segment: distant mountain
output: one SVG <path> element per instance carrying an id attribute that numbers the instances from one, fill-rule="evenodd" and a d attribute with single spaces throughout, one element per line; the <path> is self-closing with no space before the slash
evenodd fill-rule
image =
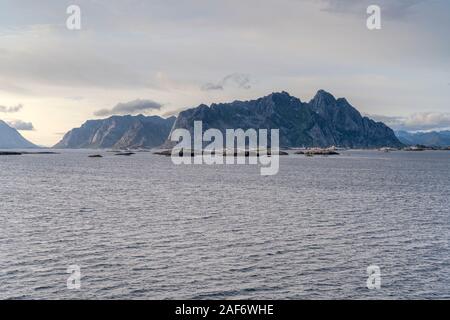
<path id="1" fill-rule="evenodd" d="M 176 118 L 172 117 L 167 119 L 162 118 L 158 116 L 142 116 L 144 115 L 132 116 L 128 115 L 126 116 L 113 116 L 106 119 L 98 120 L 89 120 L 83 124 L 80 128 L 76 128 L 68 132 L 61 141 L 56 144 L 53 148 L 114 148 L 118 149 L 129 148 L 150 148 L 159 146 L 164 142 L 168 135 Z"/>
<path id="2" fill-rule="evenodd" d="M 182 111 L 175 122 L 173 129 L 184 128 L 193 131 L 194 121 L 203 120 L 203 129 L 216 128 L 223 132 L 227 129 L 236 128 L 241 128 L 245 130 L 251 128 L 280 129 L 280 147 L 321 147 L 334 146 L 354 148 L 372 148 L 388 146 L 401 148 L 402 144 L 397 138 L 392 130 L 384 124 L 364 117 L 343 98 L 336 99 L 329 93 L 320 89 L 313 99 L 307 103 L 302 102 L 297 98 L 290 95 L 286 92 L 276 93 L 251 101 L 237 101 L 230 103 L 213 104 L 209 107 L 205 105 L 201 105 L 195 108 Z M 166 141 L 165 146 L 174 145 L 170 141 Z"/>
<path id="3" fill-rule="evenodd" d="M 450 131 L 443 131 L 435 132 L 437 131 L 427 132 L 421 132 L 413 133 L 405 131 L 397 131 L 396 134 L 400 141 L 407 145 L 418 145 L 442 147 L 446 147 L 450 146 Z"/>
<path id="4" fill-rule="evenodd" d="M 27 140 L 15 129 L 11 127 L 6 123 L 0 119 L 0 149 L 20 149 L 39 148 L 37 146 Z"/>

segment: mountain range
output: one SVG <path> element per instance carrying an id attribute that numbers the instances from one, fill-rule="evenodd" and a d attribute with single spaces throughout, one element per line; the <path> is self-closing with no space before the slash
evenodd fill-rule
<path id="1" fill-rule="evenodd" d="M 121 116 L 112 116 L 106 119 L 88 120 L 81 127 L 70 130 L 53 148 L 115 148 L 113 149 L 168 147 L 175 144 L 169 138 L 172 131 L 179 128 L 184 128 L 193 131 L 194 121 L 203 121 L 203 131 L 213 127 L 223 132 L 227 129 L 280 129 L 280 147 L 324 147 L 333 146 L 353 148 L 401 147 L 403 144 L 389 127 L 384 124 L 362 116 L 345 98 L 337 98 L 322 89 L 309 102 L 305 102 L 284 92 L 276 92 L 255 100 L 213 104 L 209 106 L 203 104 L 180 112 L 179 116 L 165 119 L 158 116 L 131 115 Z M 25 140 L 19 133 L 4 122 L 0 122 L 0 148 L 30 148 L 36 146 Z"/>
<path id="2" fill-rule="evenodd" d="M 112 116 L 106 119 L 88 120 L 81 127 L 70 130 L 53 148 L 114 148 L 119 149 L 138 148 L 170 147 L 176 144 L 169 139 L 172 130 L 183 128 L 193 131 L 194 121 L 203 121 L 203 131 L 213 127 L 223 132 L 227 129 L 280 129 L 280 147 L 323 147 L 332 146 L 356 148 L 401 147 L 405 145 L 419 145 L 441 147 L 450 147 L 450 131 L 415 132 L 399 131 L 395 132 L 383 123 L 374 121 L 361 115 L 345 98 L 335 98 L 332 94 L 320 89 L 309 102 L 305 102 L 284 92 L 276 92 L 255 100 L 213 104 L 209 106 L 203 104 L 180 112 L 178 116 L 165 119 L 161 117 L 140 115 Z M 24 138 L 17 130 L 0 119 L 0 149 L 22 149 L 39 147 Z"/>
<path id="3" fill-rule="evenodd" d="M 69 148 L 113 148 L 117 149 L 134 148 L 151 148 L 160 146 L 166 139 L 175 121 L 175 117 L 164 119 L 158 116 L 148 116 L 140 115 L 134 116 L 128 115 L 126 116 L 113 116 L 106 119 L 96 120 L 88 120 L 79 128 L 73 129 L 64 135 L 63 139 L 53 147 L 58 149 Z"/>
<path id="4" fill-rule="evenodd" d="M 0 120 L 0 149 L 20 149 L 39 148 L 37 146 L 27 140 L 15 129 L 11 127 L 4 121 Z"/>
<path id="5" fill-rule="evenodd" d="M 407 145 L 422 145 L 432 147 L 446 147 L 450 146 L 450 131 L 443 131 L 435 132 L 437 131 L 425 132 L 419 132 L 413 133 L 405 131 L 397 131 L 396 134 L 401 142 Z"/>
<path id="6" fill-rule="evenodd" d="M 223 134 L 226 129 L 238 128 L 247 129 L 280 129 L 280 147 L 325 147 L 332 146 L 356 148 L 400 147 L 404 145 L 397 139 L 392 129 L 380 122 L 376 122 L 362 115 L 344 98 L 337 98 L 323 90 L 319 90 L 312 100 L 306 103 L 286 92 L 273 93 L 267 96 L 252 101 L 235 101 L 231 103 L 213 104 L 209 106 L 203 104 L 195 108 L 189 109 L 181 112 L 176 120 L 172 130 L 183 128 L 192 132 L 194 121 L 203 121 L 203 131 L 212 128 L 220 129 Z M 169 147 L 175 144 L 167 140 L 164 146 Z"/>

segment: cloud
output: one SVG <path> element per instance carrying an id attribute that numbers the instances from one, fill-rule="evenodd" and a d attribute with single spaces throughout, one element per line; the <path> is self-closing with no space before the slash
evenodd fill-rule
<path id="1" fill-rule="evenodd" d="M 450 128 L 450 113 L 434 112 L 426 112 L 422 113 L 415 113 L 406 117 L 390 116 L 372 115 L 368 115 L 368 117 L 374 119 L 374 120 L 383 122 L 390 127 L 395 130 L 413 131 L 436 130 L 442 130 Z"/>
<path id="2" fill-rule="evenodd" d="M 26 131 L 33 131 L 34 129 L 34 127 L 32 123 L 31 122 L 27 122 L 20 120 L 9 120 L 11 121 L 7 121 L 8 125 L 13 128 L 17 130 Z"/>
<path id="3" fill-rule="evenodd" d="M 428 112 L 424 113 L 417 113 L 410 116 L 406 118 L 404 122 L 404 126 L 410 130 L 428 130 L 433 129 L 446 128 L 450 127 L 450 113 Z"/>
<path id="4" fill-rule="evenodd" d="M 93 113 L 95 114 L 93 115 L 100 116 L 121 115 L 139 113 L 144 113 L 153 110 L 160 110 L 163 104 L 150 100 L 146 100 L 138 99 L 129 102 L 123 103 L 119 103 L 111 109 L 101 109 Z"/>
<path id="5" fill-rule="evenodd" d="M 214 83 L 210 82 L 205 84 L 200 88 L 204 91 L 220 90 L 224 90 L 227 85 L 234 85 L 241 89 L 245 89 L 247 90 L 251 88 L 251 80 L 249 75 L 240 73 L 234 73 L 224 77 L 223 79 L 216 83 Z"/>
<path id="6" fill-rule="evenodd" d="M 18 104 L 20 105 L 9 107 L 8 107 L 0 105 L 0 112 L 5 113 L 15 113 L 20 111 L 23 107 L 23 105 L 22 104 Z"/>

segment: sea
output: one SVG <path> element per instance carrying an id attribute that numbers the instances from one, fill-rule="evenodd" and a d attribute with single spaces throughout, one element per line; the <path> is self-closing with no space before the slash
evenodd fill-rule
<path id="1" fill-rule="evenodd" d="M 450 299 L 450 261 L 449 246 L 450 224 L 450 151 L 390 152 L 355 150 L 342 151 L 340 155 L 307 157 L 293 154 L 281 156 L 278 175 L 262 176 L 258 165 L 174 165 L 169 157 L 142 151 L 130 156 L 116 156 L 113 152 L 85 150 L 52 150 L 60 153 L 13 156 L 0 156 L 0 299 Z M 93 153 L 100 153 L 103 158 L 89 158 Z"/>

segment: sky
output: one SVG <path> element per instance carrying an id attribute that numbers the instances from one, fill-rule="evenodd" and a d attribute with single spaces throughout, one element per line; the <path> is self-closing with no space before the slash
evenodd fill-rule
<path id="1" fill-rule="evenodd" d="M 0 0 L 0 118 L 20 130 L 21 134 L 36 144 L 50 146 L 59 141 L 64 133 L 90 119 L 104 118 L 114 114 L 176 115 L 180 110 L 204 104 L 254 99 L 278 91 L 286 91 L 304 101 L 309 101 L 320 88 L 338 97 L 344 97 L 363 114 L 391 125 L 394 129 L 425 130 L 450 128 L 450 18 L 450 1 L 442 0 L 207 0 Z M 371 3 L 381 7 L 381 30 L 369 30 L 366 25 L 368 7 Z M 66 11 L 71 4 L 81 8 L 81 30 L 68 30 L 66 22 L 70 15 Z"/>

